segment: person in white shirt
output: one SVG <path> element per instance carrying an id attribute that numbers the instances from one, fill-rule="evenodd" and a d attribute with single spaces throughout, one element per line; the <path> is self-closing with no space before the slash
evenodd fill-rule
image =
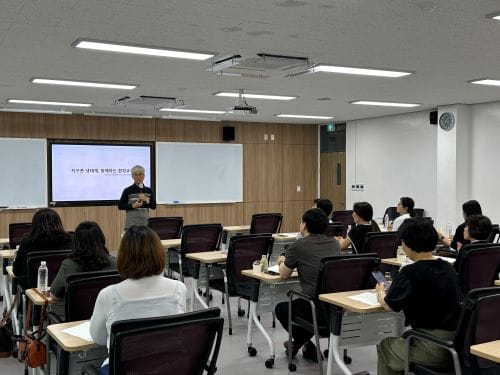
<path id="1" fill-rule="evenodd" d="M 121 241 L 117 259 L 117 268 L 119 272 L 126 280 L 102 289 L 98 295 L 90 322 L 90 334 L 92 338 L 98 345 L 107 346 L 109 351 L 110 330 L 113 322 L 121 320 L 166 316 L 185 312 L 186 300 L 186 286 L 179 281 L 168 279 L 163 276 L 165 264 L 165 254 L 158 236 L 154 231 L 147 227 L 139 226 L 132 226 L 124 235 Z M 109 369 L 108 358 L 101 368 L 101 374 L 108 374 Z"/>
<path id="2" fill-rule="evenodd" d="M 407 219 L 415 216 L 414 208 L 415 204 L 413 199 L 409 197 L 402 197 L 399 202 L 397 206 L 396 210 L 399 215 L 394 221 L 393 224 L 388 226 L 388 230 L 397 231 L 402 223 Z"/>

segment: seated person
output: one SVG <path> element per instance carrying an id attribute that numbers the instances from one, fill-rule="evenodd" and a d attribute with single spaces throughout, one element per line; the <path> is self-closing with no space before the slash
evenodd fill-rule
<path id="1" fill-rule="evenodd" d="M 463 259 L 464 254 L 467 253 L 472 246 L 470 245 L 484 244 L 488 244 L 488 239 L 493 227 L 491 222 L 489 218 L 483 215 L 471 215 L 466 218 L 465 225 L 463 232 L 463 238 L 469 243 L 461 247 L 456 260 L 454 264 L 454 268 L 458 271 Z"/>
<path id="2" fill-rule="evenodd" d="M 37 211 L 33 216 L 31 230 L 21 242 L 13 264 L 13 272 L 16 277 L 18 284 L 24 289 L 29 289 L 27 277 L 27 258 L 29 253 L 34 252 L 39 252 L 55 250 L 69 250 L 71 247 L 71 237 L 64 229 L 60 216 L 55 210 L 48 208 L 44 208 Z"/>
<path id="3" fill-rule="evenodd" d="M 328 218 L 321 209 L 313 208 L 303 214 L 300 229 L 303 238 L 297 240 L 286 249 L 286 253 L 278 258 L 279 269 L 281 278 L 286 279 L 290 277 L 293 270 L 297 268 L 302 292 L 311 297 L 315 297 L 320 263 L 323 258 L 341 254 L 338 241 L 323 234 L 328 226 Z M 303 357 L 317 362 L 316 347 L 309 339 L 314 335 L 299 327 L 293 327 L 293 345 L 292 352 L 294 356 L 303 345 Z M 312 321 L 310 302 L 296 298 L 293 302 L 293 311 L 296 315 Z M 275 306 L 275 314 L 285 330 L 288 330 L 288 302 L 282 302 Z M 319 322 L 325 321 L 318 309 L 318 316 Z M 287 350 L 288 340 L 284 344 Z"/>
<path id="4" fill-rule="evenodd" d="M 440 233 L 440 241 L 446 246 L 448 246 L 455 250 L 459 251 L 461 247 L 471 242 L 464 238 L 464 234 L 465 222 L 457 227 L 453 238 L 448 237 L 442 233 Z M 470 200 L 462 204 L 462 214 L 465 221 L 469 216 L 474 215 L 482 215 L 482 210 L 480 204 L 475 200 Z"/>
<path id="5" fill-rule="evenodd" d="M 59 298 L 64 298 L 65 294 L 65 285 L 67 277 L 72 274 L 83 272 L 114 270 L 116 269 L 116 261 L 114 257 L 110 256 L 105 244 L 105 237 L 101 229 L 98 224 L 92 221 L 84 221 L 77 226 L 74 233 L 72 243 L 72 251 L 68 258 L 63 261 L 56 276 L 51 285 L 51 292 L 54 297 Z"/>
<path id="6" fill-rule="evenodd" d="M 90 322 L 90 335 L 97 344 L 102 346 L 107 345 L 109 350 L 109 342 L 111 325 L 115 321 L 142 318 L 156 317 L 184 313 L 186 304 L 186 286 L 181 282 L 163 277 L 165 265 L 165 254 L 158 235 L 151 228 L 140 226 L 131 226 L 124 235 L 121 241 L 117 259 L 118 272 L 127 279 L 117 284 L 111 285 L 101 290 L 97 298 Z M 109 370 L 107 358 L 101 369 L 101 374 L 107 374 Z"/>
<path id="7" fill-rule="evenodd" d="M 376 286 L 378 301 L 384 309 L 398 312 L 403 310 L 406 322 L 411 328 L 420 330 L 444 340 L 453 340 L 460 312 L 457 274 L 449 262 L 433 258 L 432 252 L 438 242 L 438 234 L 431 224 L 419 218 L 406 219 L 399 229 L 403 249 L 406 254 L 414 263 L 405 266 L 395 277 L 387 293 L 382 283 Z M 378 358 L 378 375 L 385 375 L 402 374 L 404 369 L 405 355 L 405 339 L 398 337 L 384 338 L 377 346 Z M 430 343 L 417 339 L 412 341 L 411 356 L 412 362 L 423 364 L 437 368 L 450 366 L 452 360 L 447 350 Z"/>
<path id="8" fill-rule="evenodd" d="M 415 216 L 414 208 L 415 204 L 413 199 L 409 197 L 402 197 L 397 205 L 396 210 L 399 215 L 394 221 L 392 225 L 389 222 L 388 230 L 397 231 L 402 223 L 403 223 L 405 219 Z"/>
<path id="9" fill-rule="evenodd" d="M 366 235 L 369 232 L 380 232 L 380 229 L 378 225 L 373 219 L 373 209 L 370 203 L 366 202 L 356 202 L 353 206 L 353 212 L 352 214 L 355 225 L 347 234 L 346 238 L 337 237 L 342 250 L 347 249 L 351 244 L 355 253 L 362 253 L 365 241 Z"/>
<path id="10" fill-rule="evenodd" d="M 328 199 L 320 198 L 314 200 L 314 204 L 313 208 L 318 208 L 324 211 L 329 220 L 329 223 L 333 222 L 332 221 L 330 216 L 333 210 L 333 206 L 332 202 Z"/>

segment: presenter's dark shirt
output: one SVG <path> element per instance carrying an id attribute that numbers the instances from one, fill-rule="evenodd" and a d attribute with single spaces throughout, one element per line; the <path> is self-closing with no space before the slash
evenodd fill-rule
<path id="1" fill-rule="evenodd" d="M 453 237 L 453 239 L 451 242 L 450 247 L 456 250 L 458 250 L 457 248 L 457 244 L 460 243 L 463 245 L 466 245 L 470 243 L 470 241 L 464 239 L 464 233 L 465 223 L 461 223 L 457 228 Z"/>
<path id="2" fill-rule="evenodd" d="M 436 260 L 421 260 L 402 268 L 395 278 L 386 296 L 385 301 L 392 310 L 398 312 L 404 310 L 406 324 L 413 328 L 436 329 L 455 331 L 460 311 L 459 303 L 460 297 L 457 275 L 453 267 L 449 262 L 438 259 Z"/>

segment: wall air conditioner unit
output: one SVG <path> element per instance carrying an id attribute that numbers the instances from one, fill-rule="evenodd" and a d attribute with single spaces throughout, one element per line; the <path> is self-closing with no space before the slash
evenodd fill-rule
<path id="1" fill-rule="evenodd" d="M 245 98 L 243 89 L 239 89 L 239 95 L 237 104 L 235 106 L 228 109 L 228 114 L 245 116 L 248 115 L 255 115 L 259 112 L 255 106 L 251 106 L 247 103 Z"/>

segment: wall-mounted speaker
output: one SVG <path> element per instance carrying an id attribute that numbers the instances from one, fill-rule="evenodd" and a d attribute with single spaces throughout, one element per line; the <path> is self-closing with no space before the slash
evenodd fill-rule
<path id="1" fill-rule="evenodd" d="M 431 111 L 429 114 L 429 121 L 431 125 L 437 125 L 438 121 L 438 111 Z"/>
<path id="2" fill-rule="evenodd" d="M 222 137 L 223 141 L 234 141 L 235 139 L 235 127 L 231 126 L 223 126 L 222 129 Z"/>

